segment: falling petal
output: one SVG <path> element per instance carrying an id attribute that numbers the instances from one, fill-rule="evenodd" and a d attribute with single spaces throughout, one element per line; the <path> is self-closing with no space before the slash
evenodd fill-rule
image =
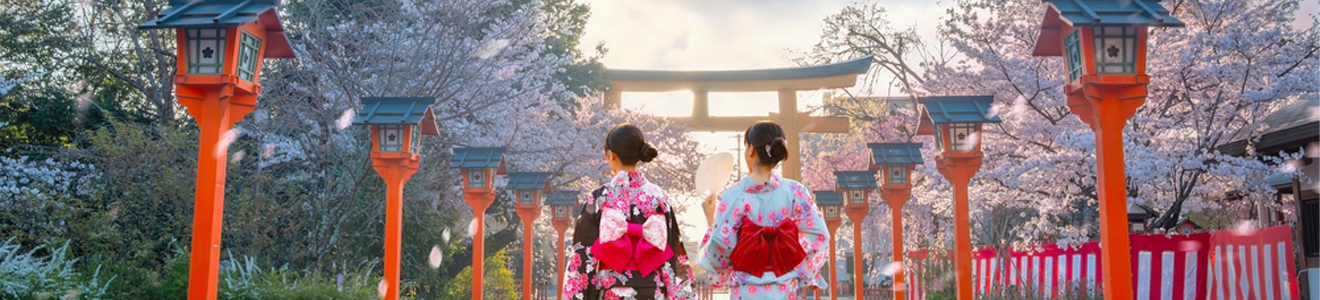
<path id="1" fill-rule="evenodd" d="M 438 269 L 442 262 L 443 254 L 440 249 L 437 245 L 432 248 L 428 258 L 428 265 L 433 269 Z"/>
<path id="2" fill-rule="evenodd" d="M 1255 227 L 1255 220 L 1243 220 L 1238 223 L 1235 227 L 1235 231 L 1239 231 L 1239 234 L 1250 234 L 1254 232 L 1256 228 Z"/>
<path id="3" fill-rule="evenodd" d="M 510 65 L 500 69 L 496 74 L 496 77 L 501 80 L 511 78 L 517 71 L 519 67 Z"/>
<path id="4" fill-rule="evenodd" d="M 1013 113 L 1018 114 L 1024 112 L 1027 108 L 1027 100 L 1020 95 L 1013 101 Z"/>
<path id="5" fill-rule="evenodd" d="M 992 106 L 987 112 L 987 117 L 989 118 L 993 118 L 997 117 L 998 113 L 998 107 L 996 106 Z"/>
<path id="6" fill-rule="evenodd" d="M 902 267 L 901 263 L 890 262 L 881 270 L 881 274 L 885 276 L 892 276 L 900 271 Z"/>
<path id="7" fill-rule="evenodd" d="M 1314 108 L 1310 108 L 1311 115 L 1311 119 L 1320 119 L 1320 107 L 1312 107 Z"/>
<path id="8" fill-rule="evenodd" d="M 63 297 L 61 298 L 64 299 L 78 299 L 81 294 L 81 290 L 79 289 L 75 288 L 65 292 Z"/>
<path id="9" fill-rule="evenodd" d="M 967 136 L 966 143 L 968 143 L 968 145 L 975 145 L 980 142 L 979 141 L 979 136 L 980 132 L 973 132 Z"/>
<path id="10" fill-rule="evenodd" d="M 1306 156 L 1308 157 L 1317 158 L 1315 157 L 1320 157 L 1320 142 L 1311 142 L 1306 148 Z"/>
<path id="11" fill-rule="evenodd" d="M 385 297 L 388 290 L 388 286 L 386 281 L 384 280 L 386 279 L 382 279 L 378 285 L 378 292 L 381 297 Z"/>
<path id="12" fill-rule="evenodd" d="M 263 150 L 261 156 L 263 159 L 267 159 L 273 156 L 277 147 L 275 145 L 271 144 L 268 144 L 264 145 Z"/>
<path id="13" fill-rule="evenodd" d="M 1188 240 L 1180 242 L 1180 251 L 1186 252 L 1195 251 L 1201 249 L 1201 243 L 1197 241 L 1193 240 Z"/>
<path id="14" fill-rule="evenodd" d="M 245 151 L 241 150 L 239 150 L 231 155 L 230 160 L 231 163 L 236 163 L 240 162 L 243 158 L 245 154 Z"/>
<path id="15" fill-rule="evenodd" d="M 509 45 L 510 41 L 507 39 L 498 39 L 494 40 L 488 41 L 478 48 L 473 54 L 473 56 L 483 59 L 486 59 L 494 56 L 500 52 L 503 49 Z"/>
<path id="16" fill-rule="evenodd" d="M 849 34 L 847 28 L 842 27 L 841 26 L 836 34 L 836 38 L 838 42 L 844 42 L 847 38 Z"/>
<path id="17" fill-rule="evenodd" d="M 451 232 L 449 228 L 445 228 L 442 233 L 442 236 L 443 242 L 448 243 L 450 239 L 451 235 Z"/>
<path id="18" fill-rule="evenodd" d="M 470 237 L 474 237 L 476 233 L 477 229 L 477 223 L 475 217 L 470 223 L 468 227 L 468 231 L 467 236 Z"/>
<path id="19" fill-rule="evenodd" d="M 355 113 L 354 109 L 349 109 L 344 111 L 338 119 L 336 125 L 337 129 L 342 130 L 350 126 L 352 123 Z"/>
<path id="20" fill-rule="evenodd" d="M 226 153 L 228 148 L 237 138 L 241 134 L 241 130 L 237 129 L 231 129 L 222 134 L 220 139 L 217 143 L 214 150 L 213 155 L 214 157 L 218 158 L 222 156 Z"/>

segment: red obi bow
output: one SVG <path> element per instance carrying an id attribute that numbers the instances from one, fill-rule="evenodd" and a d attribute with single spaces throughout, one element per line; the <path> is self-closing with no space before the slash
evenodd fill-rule
<path id="1" fill-rule="evenodd" d="M 734 270 L 758 276 L 768 271 L 781 276 L 791 271 L 806 258 L 806 253 L 798 242 L 799 232 L 795 221 L 788 219 L 773 227 L 767 227 L 758 225 L 745 216 L 739 230 L 739 240 L 729 256 Z"/>
<path id="2" fill-rule="evenodd" d="M 602 215 L 600 236 L 592 247 L 590 251 L 601 264 L 603 268 L 620 272 L 624 271 L 635 270 L 640 272 L 642 276 L 647 276 L 674 256 L 674 252 L 667 244 L 667 235 L 663 215 L 650 216 L 644 224 L 627 223 L 626 218 L 621 211 L 608 211 Z"/>

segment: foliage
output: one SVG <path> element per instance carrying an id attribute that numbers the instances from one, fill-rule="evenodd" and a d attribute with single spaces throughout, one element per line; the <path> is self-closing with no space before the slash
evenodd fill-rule
<path id="1" fill-rule="evenodd" d="M 513 300 L 518 298 L 520 287 L 515 284 L 511 273 L 506 266 L 509 264 L 505 251 L 501 250 L 484 261 L 483 286 L 483 299 Z M 451 282 L 443 299 L 450 300 L 470 299 L 472 295 L 472 280 L 471 267 L 463 269 Z"/>
<path id="2" fill-rule="evenodd" d="M 115 281 L 115 277 L 106 278 L 100 272 L 99 266 L 90 274 L 81 274 L 75 266 L 77 259 L 68 256 L 69 248 L 67 244 L 61 247 L 47 250 L 41 247 L 35 247 L 25 252 L 10 239 L 0 243 L 0 296 L 9 299 L 45 299 L 53 297 L 64 299 L 103 299 L 110 284 Z"/>
<path id="3" fill-rule="evenodd" d="M 334 276 L 328 277 L 317 271 L 296 271 L 285 268 L 272 268 L 264 269 L 257 265 L 254 257 L 243 257 L 238 261 L 231 256 L 222 265 L 218 288 L 217 299 L 226 300 L 249 300 L 272 299 L 307 300 L 318 299 L 353 299 L 366 300 L 379 298 L 376 288 L 379 277 L 370 274 L 371 266 L 355 269 L 342 269 Z"/>

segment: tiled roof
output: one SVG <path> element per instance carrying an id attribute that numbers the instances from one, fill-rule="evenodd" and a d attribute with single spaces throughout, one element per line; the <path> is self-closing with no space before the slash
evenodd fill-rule
<path id="1" fill-rule="evenodd" d="M 364 108 L 359 112 L 353 122 L 355 124 L 383 125 L 394 124 L 419 124 L 422 129 L 422 133 L 428 135 L 437 135 L 438 131 L 429 107 L 435 102 L 435 98 L 417 97 L 366 97 L 361 99 Z"/>
<path id="2" fill-rule="evenodd" d="M 265 58 L 295 58 L 294 54 L 288 43 L 274 6 L 278 4 L 279 0 L 203 0 L 199 1 L 177 0 L 169 0 L 171 7 L 160 13 L 156 18 L 139 25 L 139 29 L 157 29 L 187 27 L 197 28 L 208 27 L 231 27 L 258 21 L 265 27 L 267 44 L 265 51 Z"/>
<path id="3" fill-rule="evenodd" d="M 875 171 L 837 171 L 833 173 L 836 175 L 837 188 L 842 189 L 869 188 L 878 188 Z"/>
<path id="4" fill-rule="evenodd" d="M 868 143 L 867 145 L 872 154 L 872 164 L 876 165 L 887 164 L 909 164 L 918 165 L 923 163 L 921 153 L 922 143 Z"/>

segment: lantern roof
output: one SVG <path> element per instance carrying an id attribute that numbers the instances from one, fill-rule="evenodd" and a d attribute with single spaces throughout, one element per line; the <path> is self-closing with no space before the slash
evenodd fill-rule
<path id="1" fill-rule="evenodd" d="M 503 159 L 506 148 L 500 147 L 496 148 L 453 148 L 454 155 L 451 161 L 451 168 L 496 168 L 498 174 L 505 174 L 505 165 Z"/>
<path id="2" fill-rule="evenodd" d="M 856 189 L 877 188 L 878 186 L 875 172 L 871 171 L 837 171 L 835 172 L 837 188 L 842 189 Z"/>
<path id="3" fill-rule="evenodd" d="M 163 11 L 154 19 L 148 21 L 138 26 L 139 29 L 192 28 L 205 28 L 232 27 L 259 21 L 266 31 L 266 39 L 265 58 L 296 58 L 284 34 L 284 30 L 274 7 L 279 4 L 279 0 L 169 0 L 170 8 Z"/>
<path id="4" fill-rule="evenodd" d="M 903 164 L 916 165 L 923 164 L 921 153 L 922 143 L 868 143 L 867 146 L 871 151 L 872 155 L 872 165 L 893 164 Z"/>
<path id="5" fill-rule="evenodd" d="M 1186 26 L 1183 22 L 1171 16 L 1170 11 L 1159 4 L 1159 0 L 1132 0 L 1124 1 L 1102 0 L 1043 0 L 1048 6 L 1032 56 L 1062 56 L 1061 39 L 1065 33 L 1061 32 L 1063 25 L 1074 27 L 1121 26 L 1178 27 Z"/>
<path id="6" fill-rule="evenodd" d="M 993 102 L 993 96 L 986 96 L 946 96 L 924 97 L 918 99 L 924 108 L 923 114 L 930 122 L 937 123 L 996 123 L 1002 121 L 996 116 L 988 113 Z M 922 127 L 928 125 L 923 121 Z"/>
<path id="7" fill-rule="evenodd" d="M 430 106 L 435 102 L 435 98 L 425 97 L 365 97 L 360 100 L 364 107 L 359 112 L 353 122 L 355 124 L 382 125 L 419 125 L 422 135 L 438 135 L 438 129 L 431 113 Z"/>
<path id="8" fill-rule="evenodd" d="M 811 192 L 815 195 L 815 201 L 818 205 L 835 206 L 840 206 L 844 204 L 844 199 L 843 194 L 832 191 L 815 191 Z"/>
<path id="9" fill-rule="evenodd" d="M 506 188 L 518 190 L 530 190 L 541 189 L 548 190 L 548 179 L 554 174 L 547 172 L 509 172 L 507 175 L 507 181 Z"/>
<path id="10" fill-rule="evenodd" d="M 579 191 L 556 191 L 554 192 L 548 193 L 544 201 L 545 204 L 553 206 L 572 206 L 577 204 L 580 193 Z"/>

